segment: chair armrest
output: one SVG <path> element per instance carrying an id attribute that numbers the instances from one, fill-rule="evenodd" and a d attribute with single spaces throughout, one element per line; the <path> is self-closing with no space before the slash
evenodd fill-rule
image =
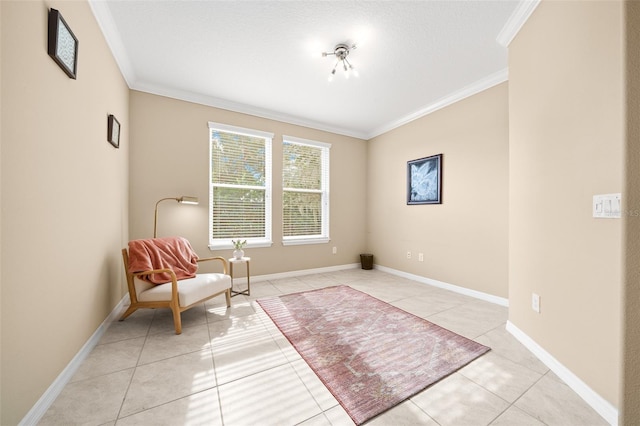
<path id="1" fill-rule="evenodd" d="M 214 257 L 211 257 L 198 259 L 197 262 L 201 262 L 210 261 L 214 260 L 221 261 L 223 265 L 223 271 L 224 275 L 228 275 L 229 274 L 228 269 L 228 264 L 226 259 L 222 257 L 218 256 Z"/>

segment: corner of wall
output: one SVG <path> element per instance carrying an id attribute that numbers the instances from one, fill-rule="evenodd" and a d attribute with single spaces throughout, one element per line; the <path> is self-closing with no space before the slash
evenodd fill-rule
<path id="1" fill-rule="evenodd" d="M 622 395 L 620 421 L 621 425 L 633 425 L 640 424 L 640 359 L 640 298 L 640 238 L 640 187 L 637 183 L 640 179 L 640 146 L 638 142 L 640 138 L 640 58 L 637 53 L 640 46 L 640 2 L 626 1 L 624 5 L 625 9 L 625 30 L 626 88 L 626 147 L 625 186 L 624 190 L 627 214 L 624 218 L 624 278 L 622 300 L 622 317 L 623 327 L 622 334 L 620 395 Z"/>

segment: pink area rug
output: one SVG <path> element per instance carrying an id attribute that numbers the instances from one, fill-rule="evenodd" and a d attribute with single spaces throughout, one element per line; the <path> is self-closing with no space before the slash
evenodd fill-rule
<path id="1" fill-rule="evenodd" d="M 347 286 L 338 286 L 258 300 L 261 306 L 347 412 L 356 424 L 361 424 L 421 391 L 430 385 L 456 371 L 491 349 Z"/>

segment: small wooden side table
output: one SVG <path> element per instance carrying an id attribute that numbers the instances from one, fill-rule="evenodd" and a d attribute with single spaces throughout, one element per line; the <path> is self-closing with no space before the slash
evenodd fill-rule
<path id="1" fill-rule="evenodd" d="M 231 290 L 231 297 L 242 294 L 243 295 L 250 295 L 250 263 L 251 257 L 243 257 L 239 259 L 234 257 L 228 259 L 230 266 L 230 273 L 232 285 Z M 235 291 L 233 287 L 234 275 L 234 264 L 238 263 L 246 263 L 247 285 L 247 289 L 240 291 Z"/>

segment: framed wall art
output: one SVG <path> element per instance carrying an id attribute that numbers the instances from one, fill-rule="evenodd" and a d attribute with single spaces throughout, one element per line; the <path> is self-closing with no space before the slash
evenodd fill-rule
<path id="1" fill-rule="evenodd" d="M 410 161 L 407 162 L 407 205 L 422 204 L 442 204 L 442 154 L 432 156 Z"/>
<path id="2" fill-rule="evenodd" d="M 78 40 L 58 10 L 54 9 L 50 9 L 49 13 L 48 32 L 48 53 L 70 78 L 76 79 L 77 73 Z"/>
<path id="3" fill-rule="evenodd" d="M 116 119 L 114 115 L 110 114 L 108 117 L 108 135 L 107 139 L 115 148 L 119 148 L 120 128 L 120 122 Z"/>

